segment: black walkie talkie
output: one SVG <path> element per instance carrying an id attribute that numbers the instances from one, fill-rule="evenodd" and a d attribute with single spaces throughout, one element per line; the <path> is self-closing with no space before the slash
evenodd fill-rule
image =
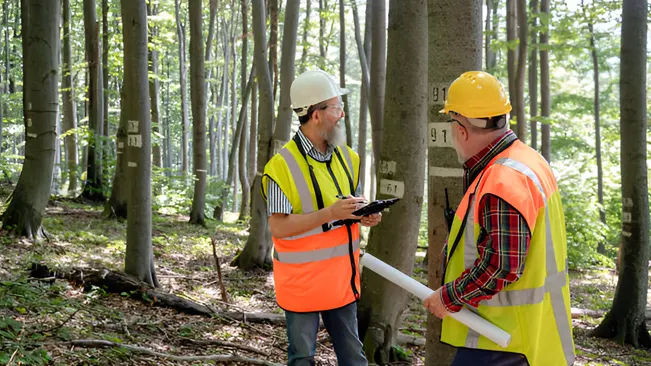
<path id="1" fill-rule="evenodd" d="M 446 205 L 444 209 L 444 217 L 446 221 L 448 228 L 448 232 L 450 232 L 454 217 L 455 213 L 455 212 L 450 206 L 449 202 L 448 191 L 446 187 L 445 189 L 445 195 Z"/>

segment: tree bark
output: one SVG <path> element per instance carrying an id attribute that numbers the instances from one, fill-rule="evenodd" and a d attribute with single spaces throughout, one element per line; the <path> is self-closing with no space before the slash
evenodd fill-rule
<path id="1" fill-rule="evenodd" d="M 344 0 L 339 0 L 339 9 L 340 31 L 340 43 L 339 47 L 340 51 L 340 74 L 339 72 L 340 80 L 340 86 L 344 89 L 346 86 L 346 51 L 345 28 L 345 17 Z M 352 148 L 353 144 L 352 138 L 353 136 L 349 110 L 348 95 L 343 95 L 342 100 L 344 104 L 344 110 L 345 118 L 344 118 L 346 130 L 346 144 Z"/>
<path id="2" fill-rule="evenodd" d="M 309 45 L 308 38 L 309 32 L 311 28 L 310 23 L 311 10 L 311 6 L 312 0 L 307 0 L 306 3 L 305 21 L 303 26 L 302 45 L 303 48 L 299 66 L 299 75 L 306 71 L 307 58 L 308 54 Z"/>
<path id="3" fill-rule="evenodd" d="M 179 58 L 179 71 L 180 79 L 182 128 L 181 155 L 181 173 L 188 173 L 188 161 L 189 155 L 188 150 L 189 144 L 188 137 L 189 123 L 187 93 L 187 77 L 185 44 L 186 40 L 185 35 L 185 24 L 181 18 L 179 0 L 175 0 L 175 8 Z"/>
<path id="4" fill-rule="evenodd" d="M 103 87 L 101 83 L 101 60 L 99 54 L 99 27 L 96 18 L 96 7 L 95 0 L 83 0 L 85 36 L 85 42 L 86 60 L 88 64 L 89 79 L 88 82 L 88 97 L 89 109 L 88 113 L 89 129 L 93 135 L 88 145 L 88 157 L 87 180 L 82 193 L 82 197 L 89 200 L 99 202 L 105 201 L 102 169 L 103 149 L 102 145 L 103 135 Z"/>
<path id="5" fill-rule="evenodd" d="M 109 42 L 109 28 L 108 21 L 109 5 L 108 0 L 102 0 L 102 74 L 102 112 L 103 134 L 105 143 L 103 145 L 103 159 L 102 163 L 103 169 L 103 177 L 108 176 L 109 172 L 109 158 L 112 153 L 111 146 L 111 142 L 109 138 L 109 95 L 108 91 L 109 87 L 109 76 L 108 57 L 110 49 Z"/>
<path id="6" fill-rule="evenodd" d="M 378 198 L 398 197 L 403 200 L 383 215 L 383 220 L 378 226 L 371 229 L 367 251 L 401 271 L 408 274 L 412 273 L 418 238 L 424 191 L 425 162 L 422 158 L 426 151 L 426 142 L 427 106 L 427 79 L 423 77 L 428 71 L 428 50 L 421 45 L 427 44 L 428 37 L 427 16 L 427 0 L 409 2 L 390 0 L 389 13 L 387 75 L 388 97 L 386 101 L 385 129 L 391 133 L 385 134 L 381 152 L 381 166 L 386 167 L 397 161 L 402 162 L 393 169 L 380 169 Z M 371 363 L 385 364 L 396 359 L 392 347 L 396 342 L 400 319 L 408 300 L 406 292 L 373 272 L 367 271 L 362 279 L 362 297 L 358 308 L 360 335 L 364 342 L 364 350 Z M 388 185 L 403 185 L 403 190 L 397 189 L 386 190 Z M 406 129 L 414 133 L 400 133 Z"/>
<path id="7" fill-rule="evenodd" d="M 492 32 L 493 34 L 492 23 L 492 14 L 493 0 L 486 0 L 486 6 L 485 29 L 485 33 L 484 38 L 485 42 L 484 46 L 485 56 L 485 68 L 487 72 L 491 72 L 491 62 L 494 56 L 494 53 L 491 48 Z"/>
<path id="8" fill-rule="evenodd" d="M 124 49 L 125 101 L 124 111 L 128 126 L 128 145 L 126 149 L 127 163 L 127 175 L 129 183 L 126 256 L 125 260 L 125 272 L 150 285 L 157 287 L 158 283 L 155 273 L 151 236 L 152 228 L 151 183 L 151 124 L 149 87 L 147 70 L 148 46 L 146 0 L 122 0 L 121 5 Z"/>
<path id="9" fill-rule="evenodd" d="M 363 193 L 365 190 L 366 171 L 367 129 L 368 106 L 369 92 L 369 86 L 370 80 L 368 59 L 370 48 L 371 7 L 367 6 L 366 12 L 365 33 L 365 37 L 364 42 L 366 46 L 362 43 L 358 12 L 356 0 L 351 0 L 351 4 L 353 11 L 353 17 L 355 29 L 355 35 L 362 73 L 362 77 L 360 101 L 358 141 L 358 154 L 360 158 L 360 170 L 359 184 Z"/>
<path id="10" fill-rule="evenodd" d="M 378 159 L 380 155 L 382 139 L 385 90 L 386 66 L 386 3 L 382 0 L 373 0 L 372 29 L 372 37 L 373 51 L 371 55 L 370 68 L 370 90 L 369 101 L 371 117 L 373 150 L 374 158 Z"/>
<path id="11" fill-rule="evenodd" d="M 208 37 L 206 42 L 205 61 L 207 69 L 206 82 L 206 91 L 210 86 L 211 98 L 214 106 L 217 98 L 216 83 L 211 81 L 213 74 L 213 69 L 217 69 L 212 64 L 212 47 L 215 36 L 217 5 L 217 0 L 210 0 L 210 15 Z M 208 174 L 212 177 L 216 174 L 217 168 L 215 138 L 215 113 L 211 110 L 209 118 L 208 128 L 209 142 L 209 163 L 208 161 L 209 170 Z M 215 48 L 215 55 L 217 54 L 217 50 Z M 217 72 L 215 72 L 215 76 L 217 79 Z"/>
<path id="12" fill-rule="evenodd" d="M 438 51 L 429 54 L 429 130 L 427 135 L 429 141 L 428 162 L 429 166 L 428 189 L 428 280 L 429 288 L 436 289 L 442 284 L 442 273 L 441 252 L 448 233 L 443 212 L 446 203 L 445 188 L 448 190 L 450 203 L 453 209 L 457 206 L 463 195 L 462 170 L 452 145 L 447 116 L 437 112 L 443 107 L 449 85 L 464 72 L 471 70 L 480 70 L 482 65 L 482 2 L 470 0 L 429 0 L 429 49 Z M 455 350 L 439 341 L 441 332 L 441 320 L 429 314 L 426 349 L 426 364 L 450 364 Z"/>
<path id="13" fill-rule="evenodd" d="M 259 128 L 257 162 L 257 171 L 262 172 L 271 155 L 271 140 L 274 115 L 273 88 L 269 69 L 267 65 L 265 15 L 264 0 L 252 0 L 252 26 L 254 38 L 254 54 L 255 72 L 259 90 Z M 261 175 L 258 173 L 253 183 L 252 212 L 249 235 L 243 251 L 235 257 L 231 264 L 245 270 L 262 267 L 266 264 L 271 264 L 271 251 L 272 247 L 271 236 L 267 221 L 266 204 L 260 192 Z M 283 85 L 287 89 L 290 85 Z"/>
<path id="14" fill-rule="evenodd" d="M 326 20 L 324 14 L 327 10 L 327 0 L 319 0 L 319 56 L 320 54 L 319 64 L 321 69 L 326 69 L 326 62 L 325 29 L 326 23 L 325 25 Z"/>
<path id="15" fill-rule="evenodd" d="M 517 115 L 517 134 L 519 139 L 526 143 L 526 129 L 527 131 L 526 117 L 524 105 L 524 95 L 525 77 L 527 53 L 528 33 L 526 0 L 517 0 L 517 13 L 519 46 L 517 55 L 518 61 L 517 67 L 516 84 L 517 90 L 516 99 L 517 107 L 515 111 Z"/>
<path id="16" fill-rule="evenodd" d="M 166 97 L 165 109 L 166 109 L 165 137 L 166 155 L 165 154 L 166 168 L 172 170 L 172 159 L 173 151 L 171 141 L 171 127 L 170 110 L 170 85 L 171 81 L 170 76 L 170 65 L 171 63 L 168 59 L 167 66 L 167 78 L 166 85 L 167 83 L 166 92 L 167 96 Z M 166 174 L 170 175 L 172 173 L 167 170 Z"/>
<path id="17" fill-rule="evenodd" d="M 645 323 L 645 309 L 647 301 L 649 246 L 649 221 L 647 149 L 647 100 L 646 85 L 647 61 L 646 52 L 648 5 L 646 0 L 623 0 L 622 13 L 620 87 L 621 168 L 622 180 L 622 264 L 611 310 L 600 325 L 593 331 L 592 335 L 610 338 L 621 344 L 627 343 L 637 347 L 651 348 L 651 339 Z"/>
<path id="18" fill-rule="evenodd" d="M 281 89 L 278 116 L 274 133 L 275 146 L 282 146 L 290 139 L 292 118 L 292 113 L 290 95 L 290 87 L 294 79 L 296 45 L 298 25 L 298 18 L 300 6 L 300 0 L 288 0 L 285 12 L 285 24 L 283 36 L 281 68 Z"/>
<path id="19" fill-rule="evenodd" d="M 26 236 L 31 239 L 39 239 L 47 236 L 42 226 L 42 218 L 50 195 L 56 138 L 56 128 L 58 108 L 59 63 L 61 6 L 60 0 L 44 2 L 36 0 L 21 0 L 23 60 L 23 100 L 25 135 L 25 158 L 19 180 L 11 196 L 11 201 L 2 216 L 2 225 L 4 230 L 13 230 L 17 235 Z"/>
<path id="20" fill-rule="evenodd" d="M 531 44 L 529 56 L 529 67 L 528 71 L 529 79 L 528 83 L 529 93 L 530 130 L 531 136 L 531 147 L 535 150 L 537 150 L 538 142 L 538 123 L 537 119 L 538 113 L 538 61 L 537 44 L 538 11 L 539 5 L 538 0 L 530 0 L 531 22 Z"/>
<path id="21" fill-rule="evenodd" d="M 206 150 L 205 146 L 206 132 L 206 121 L 205 68 L 204 49 L 202 29 L 202 4 L 201 0 L 189 0 L 189 7 L 190 19 L 191 87 L 192 114 L 193 120 L 193 171 L 195 179 L 194 190 L 190 219 L 190 223 L 201 225 L 205 225 L 205 207 L 207 171 L 206 168 Z"/>
<path id="22" fill-rule="evenodd" d="M 279 12 L 279 0 L 267 0 L 270 11 L 270 55 L 270 69 L 272 74 L 273 84 L 273 99 L 276 100 L 279 77 L 278 64 L 278 34 Z"/>
<path id="23" fill-rule="evenodd" d="M 551 112 L 551 105 L 549 69 L 549 57 L 547 48 L 549 37 L 549 20 L 543 20 L 543 24 L 540 36 L 540 72 L 541 94 L 541 151 L 544 158 L 551 163 L 551 127 L 549 119 Z M 549 0 L 541 0 L 541 19 L 548 19 L 550 15 L 549 6 Z"/>
<path id="24" fill-rule="evenodd" d="M 150 47 L 148 55 L 149 58 L 148 65 L 150 77 L 149 80 L 149 88 L 151 103 L 151 119 L 153 127 L 153 133 L 156 135 L 160 135 L 161 130 L 159 126 L 160 121 L 159 116 L 159 92 L 160 88 L 159 84 L 158 65 L 158 54 L 157 45 L 155 39 L 157 35 L 157 27 L 151 26 L 149 29 L 149 41 Z M 155 140 L 159 142 L 152 144 L 153 156 L 153 166 L 162 167 L 161 140 L 157 137 Z M 157 13 L 157 9 L 151 7 L 151 2 L 147 2 L 147 10 L 148 16 L 155 16 Z"/>
<path id="25" fill-rule="evenodd" d="M 75 94 L 74 87 L 72 80 L 72 55 L 70 35 L 71 26 L 70 7 L 70 0 L 63 0 L 63 78 L 62 82 L 63 92 L 62 98 L 64 111 L 63 129 L 63 133 L 67 134 L 64 140 L 68 173 L 68 191 L 74 194 L 77 189 L 77 167 L 78 163 L 77 150 L 77 142 L 76 127 L 77 129 Z"/>
<path id="26" fill-rule="evenodd" d="M 256 176 L 257 146 L 256 142 L 258 134 L 257 123 L 257 115 L 258 111 L 257 98 L 257 85 L 254 79 L 251 89 L 251 105 L 250 132 L 248 149 L 249 149 L 247 156 L 248 156 L 247 165 L 248 163 L 248 179 L 250 186 Z M 255 195 L 255 192 L 251 193 Z"/>
<path id="27" fill-rule="evenodd" d="M 506 0 L 506 27 L 507 45 L 508 49 L 507 54 L 508 89 L 510 100 L 512 107 L 511 116 L 517 115 L 517 53 L 517 46 L 515 43 L 517 35 L 517 0 Z"/>

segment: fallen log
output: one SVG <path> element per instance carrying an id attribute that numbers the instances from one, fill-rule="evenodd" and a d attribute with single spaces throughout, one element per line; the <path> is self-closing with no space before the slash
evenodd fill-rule
<path id="1" fill-rule="evenodd" d="M 128 293 L 130 297 L 139 299 L 153 306 L 168 307 L 190 315 L 199 315 L 213 317 L 220 317 L 231 320 L 243 322 L 265 322 L 277 325 L 285 325 L 285 314 L 256 312 L 252 313 L 236 311 L 218 311 L 210 307 L 179 296 L 161 291 L 144 282 L 134 278 L 124 273 L 103 268 L 99 269 L 87 268 L 75 268 L 59 271 L 52 271 L 47 266 L 33 263 L 30 272 L 31 278 L 53 278 L 64 279 L 79 287 L 89 290 L 94 286 L 99 287 L 110 293 Z M 421 346 L 425 345 L 425 338 L 412 336 L 399 332 L 397 340 L 398 344 Z M 321 321 L 319 326 L 324 327 Z"/>

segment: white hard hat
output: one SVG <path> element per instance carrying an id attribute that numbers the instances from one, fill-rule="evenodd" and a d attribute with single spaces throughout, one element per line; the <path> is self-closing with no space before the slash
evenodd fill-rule
<path id="1" fill-rule="evenodd" d="M 298 76 L 293 82 L 290 89 L 291 107 L 296 112 L 299 117 L 307 114 L 309 107 L 329 99 L 349 93 L 348 89 L 339 87 L 332 76 L 320 69 L 307 71 Z"/>

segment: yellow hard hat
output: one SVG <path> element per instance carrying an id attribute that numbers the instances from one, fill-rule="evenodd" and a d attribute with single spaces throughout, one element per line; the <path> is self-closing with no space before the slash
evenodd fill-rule
<path id="1" fill-rule="evenodd" d="M 438 112 L 443 113 L 456 112 L 468 118 L 486 118 L 508 114 L 512 109 L 508 96 L 499 80 L 490 74 L 482 71 L 470 71 L 464 73 L 460 76 L 450 85 L 447 97 L 444 104 L 444 108 Z"/>

